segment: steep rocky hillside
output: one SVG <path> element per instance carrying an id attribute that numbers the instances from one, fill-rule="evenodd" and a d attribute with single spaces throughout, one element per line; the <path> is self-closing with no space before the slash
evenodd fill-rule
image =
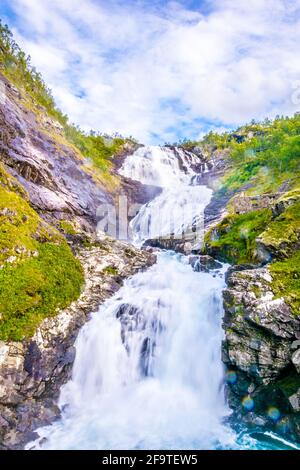
<path id="1" fill-rule="evenodd" d="M 204 252 L 218 259 L 232 264 L 227 276 L 227 288 L 224 293 L 224 328 L 226 336 L 223 347 L 223 359 L 227 367 L 228 395 L 230 403 L 235 411 L 234 418 L 243 419 L 252 426 L 264 426 L 300 440 L 300 240 L 300 113 L 291 118 L 278 118 L 273 122 L 253 123 L 234 132 L 219 136 L 211 133 L 201 142 L 188 142 L 183 145 L 190 149 L 200 149 L 202 153 L 226 155 L 226 164 L 222 175 L 216 180 L 212 208 L 221 207 L 214 224 L 207 223 Z"/>

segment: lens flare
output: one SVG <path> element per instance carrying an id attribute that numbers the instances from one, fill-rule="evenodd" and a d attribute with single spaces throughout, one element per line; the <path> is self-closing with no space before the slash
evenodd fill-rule
<path id="1" fill-rule="evenodd" d="M 233 384 L 237 382 L 237 376 L 236 372 L 232 371 L 227 371 L 226 376 L 226 382 L 230 384 Z"/>
<path id="2" fill-rule="evenodd" d="M 267 412 L 269 418 L 274 421 L 277 422 L 280 418 L 281 415 L 279 410 L 275 407 L 270 407 Z"/>
<path id="3" fill-rule="evenodd" d="M 248 395 L 244 397 L 242 401 L 242 406 L 248 411 L 249 411 L 253 410 L 254 406 L 254 400 Z"/>

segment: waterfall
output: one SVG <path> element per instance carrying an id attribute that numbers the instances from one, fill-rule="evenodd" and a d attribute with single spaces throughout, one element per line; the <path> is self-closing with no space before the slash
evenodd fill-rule
<path id="1" fill-rule="evenodd" d="M 179 148 L 173 149 L 166 147 L 153 146 L 151 147 L 141 147 L 131 155 L 127 157 L 119 172 L 122 175 L 145 184 L 151 185 L 155 185 L 163 187 L 169 187 L 179 182 L 189 184 L 192 177 L 199 173 L 202 164 L 198 157 L 190 152 L 187 152 Z"/>
<path id="2" fill-rule="evenodd" d="M 160 195 L 142 207 L 130 224 L 133 235 L 134 243 L 141 243 L 146 240 L 171 234 L 179 237 L 193 227 L 201 230 L 201 223 L 203 219 L 203 212 L 211 197 L 212 191 L 205 186 L 195 185 L 195 179 L 198 175 L 197 171 L 204 167 L 197 156 L 178 148 L 174 150 L 166 147 L 142 147 L 126 159 L 120 171 L 122 175 L 139 181 L 145 184 L 155 184 L 163 189 Z"/>
<path id="3" fill-rule="evenodd" d="M 193 271 L 187 257 L 170 252 L 159 252 L 157 263 L 145 272 L 139 273 L 128 279 L 118 293 L 104 303 L 81 330 L 75 345 L 77 351 L 71 380 L 62 388 L 59 403 L 62 413 L 62 418 L 52 425 L 39 429 L 39 439 L 27 448 L 62 449 L 212 449 L 234 447 L 235 435 L 223 421 L 229 412 L 224 399 L 221 353 L 222 331 L 221 327 L 222 309 L 221 293 L 224 286 L 224 268 L 207 273 Z M 163 216 L 175 205 L 174 230 L 182 230 L 181 209 L 196 202 L 191 213 L 192 217 L 201 217 L 201 211 L 210 198 L 210 192 L 207 188 L 192 186 L 191 181 L 197 170 L 197 157 L 180 151 L 156 147 L 140 148 L 135 154 L 127 158 L 120 172 L 142 182 L 160 185 L 163 189 L 162 194 L 143 208 L 132 223 L 132 230 L 138 239 L 145 239 L 148 235 L 141 221 L 150 214 L 153 220 L 159 202 L 167 206 Z"/>

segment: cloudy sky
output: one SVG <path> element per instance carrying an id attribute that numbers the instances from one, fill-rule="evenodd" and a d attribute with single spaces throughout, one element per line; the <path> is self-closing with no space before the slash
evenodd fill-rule
<path id="1" fill-rule="evenodd" d="M 292 114 L 300 108 L 300 0 L 184 0 L 180 1 L 86 0 L 0 0 L 0 15 L 13 31 L 18 43 L 32 58 L 32 62 L 42 73 L 60 108 L 69 115 L 71 120 L 86 130 L 93 129 L 109 133 L 117 131 L 125 135 L 132 135 L 145 143 L 173 142 L 184 137 L 196 138 L 209 129 L 231 128 L 248 121 L 278 114 Z"/>

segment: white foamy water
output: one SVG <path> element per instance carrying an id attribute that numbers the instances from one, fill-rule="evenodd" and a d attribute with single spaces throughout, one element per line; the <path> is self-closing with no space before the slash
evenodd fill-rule
<path id="1" fill-rule="evenodd" d="M 175 184 L 182 183 L 189 184 L 192 177 L 197 173 L 192 169 L 200 165 L 200 161 L 197 156 L 189 152 L 185 152 L 179 148 L 173 150 L 167 147 L 153 146 L 141 147 L 135 152 L 127 157 L 122 167 L 118 172 L 122 175 L 145 184 L 163 187 L 170 187 Z"/>
<path id="2" fill-rule="evenodd" d="M 63 387 L 59 405 L 64 410 L 61 420 L 49 427 L 38 430 L 41 437 L 48 438 L 42 447 L 46 449 L 170 449 L 174 448 L 203 449 L 231 446 L 234 442 L 233 433 L 222 422 L 228 411 L 224 401 L 223 384 L 223 371 L 220 352 L 222 333 L 220 325 L 222 316 L 221 293 L 224 283 L 223 276 L 194 272 L 185 257 L 164 253 L 159 256 L 158 263 L 147 271 L 133 276 L 114 297 L 107 301 L 82 329 L 76 343 L 77 354 L 71 381 Z"/>
<path id="3" fill-rule="evenodd" d="M 201 233 L 204 209 L 211 199 L 212 191 L 207 187 L 193 184 L 196 175 L 195 168 L 199 167 L 200 160 L 193 154 L 184 152 L 180 149 L 173 150 L 163 147 L 142 147 L 126 159 L 120 171 L 122 175 L 139 181 L 145 184 L 157 185 L 163 189 L 160 195 L 142 207 L 130 224 L 133 239 L 135 243 L 141 243 L 148 239 L 172 234 L 180 236 L 190 230 L 192 226 L 196 227 L 201 238 Z"/>
<path id="4" fill-rule="evenodd" d="M 34 443 L 29 444 L 26 448 L 63 449 L 208 449 L 235 447 L 235 435 L 224 421 L 229 412 L 224 399 L 221 347 L 222 290 L 224 286 L 224 268 L 221 272 L 201 273 L 192 270 L 187 257 L 169 252 L 160 252 L 157 264 L 127 280 L 119 292 L 103 304 L 82 329 L 76 342 L 76 357 L 71 380 L 62 388 L 59 404 L 62 410 L 62 418 L 52 425 L 38 430 L 40 438 Z M 154 147 L 140 150 L 126 160 L 121 172 L 143 182 L 159 184 L 164 188 L 162 194 L 142 209 L 131 226 L 138 240 L 147 236 L 143 223 L 150 214 L 152 221 L 159 201 L 166 206 L 164 215 L 175 206 L 174 230 L 182 230 L 182 221 L 179 208 L 192 207 L 192 217 L 200 219 L 202 210 L 209 200 L 211 192 L 203 187 L 190 186 L 190 182 L 194 172 L 190 166 L 189 155 L 179 166 L 178 155 L 171 151 Z"/>

